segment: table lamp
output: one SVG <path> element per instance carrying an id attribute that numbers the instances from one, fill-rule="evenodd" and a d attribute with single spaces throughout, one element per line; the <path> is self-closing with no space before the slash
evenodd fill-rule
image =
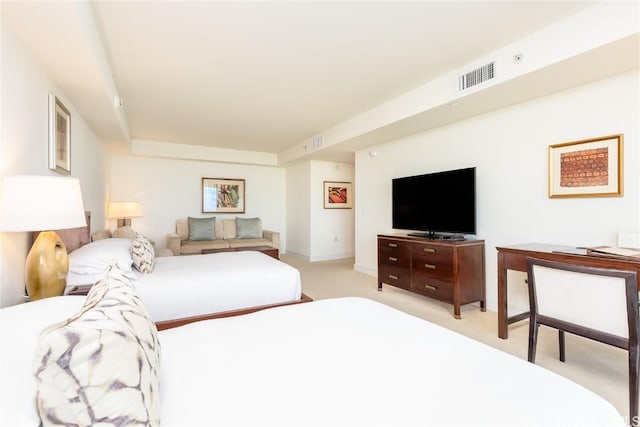
<path id="1" fill-rule="evenodd" d="M 133 202 L 121 201 L 119 202 L 110 202 L 108 206 L 108 211 L 107 218 L 118 218 L 117 223 L 118 228 L 131 225 L 131 217 L 142 217 L 142 211 L 140 202 Z"/>
<path id="2" fill-rule="evenodd" d="M 85 214 L 79 180 L 71 177 L 18 175 L 4 177 L 2 181 L 2 198 L 0 230 L 7 232 L 41 231 L 31 247 L 25 263 L 25 279 L 28 296 L 33 300 L 54 296 L 62 295 L 65 288 L 65 279 L 69 267 L 67 250 L 63 242 L 54 230 L 81 227 L 86 226 Z"/>

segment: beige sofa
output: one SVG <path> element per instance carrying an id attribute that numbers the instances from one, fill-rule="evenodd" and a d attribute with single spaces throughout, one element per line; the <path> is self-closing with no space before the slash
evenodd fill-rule
<path id="1" fill-rule="evenodd" d="M 236 219 L 227 219 L 215 217 L 215 240 L 189 240 L 189 223 L 187 219 L 178 219 L 176 222 L 176 233 L 170 233 L 167 237 L 167 247 L 172 251 L 174 255 L 189 254 L 200 254 L 203 249 L 218 249 L 248 247 L 269 246 L 279 249 L 280 245 L 280 236 L 279 232 L 262 230 L 260 221 L 258 238 L 238 238 L 236 231 Z"/>

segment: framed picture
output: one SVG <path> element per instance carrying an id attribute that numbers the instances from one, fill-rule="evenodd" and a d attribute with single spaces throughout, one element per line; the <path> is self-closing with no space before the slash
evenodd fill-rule
<path id="1" fill-rule="evenodd" d="M 549 198 L 572 197 L 607 197 L 623 195 L 623 134 L 614 135 L 558 144 L 549 146 L 548 158 L 549 164 Z"/>
<path id="2" fill-rule="evenodd" d="M 202 213 L 245 213 L 245 179 L 209 178 L 202 178 Z"/>
<path id="3" fill-rule="evenodd" d="M 67 175 L 71 175 L 71 127 L 70 112 L 55 95 L 49 93 L 49 169 L 54 170 L 59 173 Z"/>
<path id="4" fill-rule="evenodd" d="M 324 206 L 325 209 L 348 209 L 352 208 L 352 186 L 351 182 L 344 182 L 324 181 L 324 192 L 323 190 Z"/>

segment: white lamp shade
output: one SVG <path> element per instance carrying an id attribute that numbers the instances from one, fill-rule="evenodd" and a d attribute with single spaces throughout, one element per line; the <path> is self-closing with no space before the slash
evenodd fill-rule
<path id="1" fill-rule="evenodd" d="M 140 202 L 110 202 L 108 206 L 108 211 L 107 218 L 127 218 L 138 217 L 142 216 L 142 211 Z"/>
<path id="2" fill-rule="evenodd" d="M 0 226 L 1 231 L 15 232 L 53 230 L 73 228 L 86 226 L 85 215 L 79 179 L 69 177 L 17 175 L 4 177 L 2 181 L 2 200 Z"/>

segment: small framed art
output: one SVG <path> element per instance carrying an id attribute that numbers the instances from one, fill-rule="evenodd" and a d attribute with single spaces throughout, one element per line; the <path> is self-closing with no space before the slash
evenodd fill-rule
<path id="1" fill-rule="evenodd" d="M 71 175 L 71 127 L 70 112 L 55 95 L 49 93 L 49 169 L 65 175 Z"/>
<path id="2" fill-rule="evenodd" d="M 344 182 L 324 181 L 324 188 L 323 192 L 324 204 L 324 209 L 348 209 L 352 208 L 352 186 L 351 182 Z"/>
<path id="3" fill-rule="evenodd" d="M 245 179 L 209 178 L 202 178 L 202 213 L 245 213 Z"/>
<path id="4" fill-rule="evenodd" d="M 558 144 L 549 146 L 548 158 L 549 164 L 549 198 L 574 197 L 614 197 L 623 195 L 623 134 L 614 135 Z"/>

